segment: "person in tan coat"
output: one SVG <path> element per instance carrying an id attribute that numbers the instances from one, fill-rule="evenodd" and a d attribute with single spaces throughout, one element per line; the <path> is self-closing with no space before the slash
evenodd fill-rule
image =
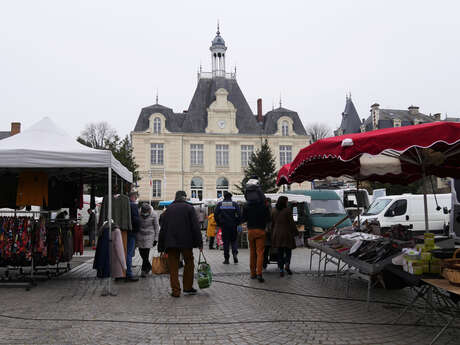
<path id="1" fill-rule="evenodd" d="M 295 236 L 299 235 L 296 225 L 294 221 L 292 211 L 288 205 L 288 197 L 282 196 L 278 198 L 275 209 L 272 213 L 272 247 L 278 249 L 278 265 L 280 272 L 280 277 L 283 277 L 285 271 L 291 276 L 290 264 L 292 253 L 292 249 L 296 249 L 295 240 Z"/>

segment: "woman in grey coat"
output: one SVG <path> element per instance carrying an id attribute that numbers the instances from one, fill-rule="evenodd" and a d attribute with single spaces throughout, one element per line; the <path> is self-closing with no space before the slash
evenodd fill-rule
<path id="1" fill-rule="evenodd" d="M 149 260 L 149 256 L 150 248 L 152 248 L 156 245 L 158 241 L 159 229 L 159 218 L 157 214 L 153 209 L 148 203 L 143 203 L 140 210 L 140 228 L 138 233 L 136 233 L 136 245 L 139 249 L 139 252 L 143 261 L 142 264 L 142 269 L 141 276 L 144 277 L 150 272 L 152 268 L 151 264 Z"/>

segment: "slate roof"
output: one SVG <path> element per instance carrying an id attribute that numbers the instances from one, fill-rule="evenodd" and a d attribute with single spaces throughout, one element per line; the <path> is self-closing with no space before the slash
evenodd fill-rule
<path id="1" fill-rule="evenodd" d="M 268 135 L 275 134 L 278 129 L 278 121 L 281 117 L 285 116 L 291 118 L 293 122 L 293 128 L 294 132 L 298 135 L 307 135 L 306 131 L 299 117 L 297 112 L 280 107 L 268 112 L 264 117 L 264 128 L 263 132 Z"/>
<path id="2" fill-rule="evenodd" d="M 10 131 L 0 131 L 0 140 L 4 139 L 10 136 L 11 136 L 11 135 Z"/>
<path id="3" fill-rule="evenodd" d="M 338 134 L 338 130 L 342 130 L 342 134 L 358 133 L 362 131 L 360 129 L 361 121 L 351 98 L 352 97 L 347 97 L 346 102 L 345 108 L 342 114 L 342 120 L 340 125 L 337 131 Z"/>
<path id="4" fill-rule="evenodd" d="M 306 132 L 298 115 L 296 112 L 280 107 L 269 112 L 264 116 L 264 122 L 259 124 L 244 96 L 236 80 L 222 77 L 218 77 L 210 79 L 200 79 L 187 111 L 183 113 L 175 113 L 172 109 L 159 104 L 149 106 L 142 109 L 133 132 L 145 132 L 149 127 L 149 117 L 153 114 L 158 112 L 164 115 L 166 119 L 166 129 L 171 132 L 198 133 L 204 133 L 208 124 L 207 119 L 208 114 L 207 111 L 212 102 L 216 100 L 215 92 L 220 88 L 226 89 L 229 93 L 227 99 L 236 107 L 236 124 L 240 134 L 251 134 L 255 135 L 266 134 L 274 134 L 277 130 L 277 121 L 280 117 L 285 116 L 290 117 L 293 121 L 294 132 L 299 135 L 306 135 Z"/>
<path id="5" fill-rule="evenodd" d="M 419 113 L 414 115 L 409 112 L 409 110 L 385 109 L 379 109 L 379 118 L 378 129 L 389 128 L 393 127 L 393 119 L 401 119 L 401 126 L 415 125 L 414 120 L 418 120 L 423 123 L 428 122 L 434 122 L 435 120 L 431 117 L 425 114 L 419 112 Z M 372 124 L 372 115 L 366 119 L 364 123 L 366 131 L 369 131 L 373 129 Z"/>

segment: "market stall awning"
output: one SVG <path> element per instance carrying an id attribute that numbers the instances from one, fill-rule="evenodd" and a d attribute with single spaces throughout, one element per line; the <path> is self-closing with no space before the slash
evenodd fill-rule
<path id="1" fill-rule="evenodd" d="M 113 156 L 112 152 L 108 150 L 101 150 L 90 148 L 77 142 L 74 138 L 68 135 L 49 118 L 46 117 L 21 133 L 0 141 L 0 168 L 107 168 L 111 167 L 115 173 L 126 181 L 132 183 L 132 173 L 117 160 Z"/>
<path id="2" fill-rule="evenodd" d="M 291 164 L 292 163 L 288 163 L 284 165 L 283 165 L 279 171 L 278 173 L 277 180 L 276 182 L 278 186 L 285 184 L 290 184 L 288 176 Z"/>
<path id="3" fill-rule="evenodd" d="M 351 176 L 357 179 L 375 180 L 383 182 L 404 183 L 415 181 L 425 175 L 434 175 L 440 177 L 460 177 L 460 123 L 446 122 L 436 122 L 432 123 L 385 129 L 322 139 L 302 149 L 290 165 L 288 179 L 282 180 L 290 183 L 329 177 L 336 177 L 344 175 Z"/>

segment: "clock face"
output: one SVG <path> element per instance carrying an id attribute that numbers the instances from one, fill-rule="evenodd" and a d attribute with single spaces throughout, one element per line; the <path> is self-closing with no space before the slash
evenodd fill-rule
<path id="1" fill-rule="evenodd" d="M 226 123 L 225 120 L 219 120 L 217 123 L 219 127 L 219 128 L 223 129 L 224 128 Z"/>

